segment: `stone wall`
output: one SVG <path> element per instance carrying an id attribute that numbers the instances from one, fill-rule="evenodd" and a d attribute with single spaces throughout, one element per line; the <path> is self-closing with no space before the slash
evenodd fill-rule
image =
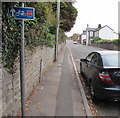
<path id="1" fill-rule="evenodd" d="M 112 43 L 102 44 L 98 44 L 92 43 L 88 45 L 91 46 L 107 49 L 110 50 L 119 50 L 120 52 L 120 46 L 118 45 L 116 45 Z"/>
<path id="2" fill-rule="evenodd" d="M 25 54 L 25 88 L 26 100 L 30 95 L 32 91 L 37 84 L 40 80 L 41 76 L 46 72 L 47 68 L 53 63 L 54 59 L 54 48 L 42 47 L 37 47 L 35 51 L 31 52 L 32 51 L 26 51 Z M 0 89 L 0 93 L 2 90 L 2 116 L 14 116 L 18 115 L 18 111 L 19 111 L 21 106 L 20 101 L 21 100 L 20 93 L 20 79 L 19 64 L 19 60 L 17 64 L 18 70 L 17 68 L 16 72 L 13 76 L 8 73 L 5 69 L 6 68 L 2 68 L 2 74 L 1 72 L 2 78 L 2 87 Z M 64 49 L 64 44 L 60 44 L 59 47 L 58 52 L 60 52 L 63 47 Z"/>

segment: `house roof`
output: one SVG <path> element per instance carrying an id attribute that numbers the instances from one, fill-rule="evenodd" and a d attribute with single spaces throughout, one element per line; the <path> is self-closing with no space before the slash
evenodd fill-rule
<path id="1" fill-rule="evenodd" d="M 86 35 L 86 32 L 83 32 L 82 35 Z"/>
<path id="2" fill-rule="evenodd" d="M 114 32 L 112 33 L 119 34 L 117 33 L 111 28 L 107 25 L 104 26 L 99 29 L 100 30 L 105 27 L 107 27 L 113 31 Z"/>
<path id="3" fill-rule="evenodd" d="M 83 33 L 80 35 L 86 35 L 86 30 L 83 30 Z"/>
<path id="4" fill-rule="evenodd" d="M 105 27 L 107 27 L 113 31 L 115 31 L 107 25 L 106 25 L 100 28 L 88 28 L 88 31 L 98 31 L 104 28 Z"/>
<path id="5" fill-rule="evenodd" d="M 97 31 L 99 29 L 97 28 L 88 28 L 88 31 Z"/>
<path id="6" fill-rule="evenodd" d="M 114 33 L 118 35 L 118 33 L 114 32 L 112 33 Z"/>
<path id="7" fill-rule="evenodd" d="M 114 30 L 107 25 L 106 25 L 100 28 L 87 28 L 89 32 L 91 31 L 95 32 L 100 30 L 104 28 L 105 27 L 107 27 L 113 31 L 113 33 L 119 34 L 115 32 L 114 31 Z M 86 35 L 86 30 L 83 30 L 83 33 L 80 35 Z"/>
<path id="8" fill-rule="evenodd" d="M 107 25 L 106 25 L 102 27 L 97 30 L 100 30 L 105 27 L 107 27 L 113 31 L 115 31 Z"/>

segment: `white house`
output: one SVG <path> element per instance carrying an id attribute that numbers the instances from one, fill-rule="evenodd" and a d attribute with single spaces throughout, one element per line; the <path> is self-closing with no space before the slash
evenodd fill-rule
<path id="1" fill-rule="evenodd" d="M 99 29 L 99 35 L 98 35 L 100 38 L 109 40 L 118 39 L 118 34 L 114 32 L 115 31 L 108 26 L 106 24 L 105 26 Z"/>
<path id="2" fill-rule="evenodd" d="M 89 28 L 88 24 L 86 30 L 83 30 L 83 33 L 81 35 L 81 42 L 83 45 L 83 40 L 86 39 L 87 41 L 85 42 L 89 42 L 88 41 L 93 39 L 98 36 L 99 37 L 102 39 L 103 39 L 109 40 L 118 39 L 118 34 L 114 32 L 114 30 L 108 26 L 106 25 L 100 28 Z"/>
<path id="3" fill-rule="evenodd" d="M 85 43 L 84 42 L 85 39 L 86 41 L 86 31 L 85 29 L 81 35 L 81 44 Z"/>

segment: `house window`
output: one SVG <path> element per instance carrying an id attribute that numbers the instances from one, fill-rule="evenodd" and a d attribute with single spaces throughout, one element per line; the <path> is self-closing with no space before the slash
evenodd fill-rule
<path id="1" fill-rule="evenodd" d="M 90 37 L 93 37 L 93 31 L 90 31 Z"/>
<path id="2" fill-rule="evenodd" d="M 99 34 L 97 30 L 95 33 L 95 37 L 99 36 Z"/>

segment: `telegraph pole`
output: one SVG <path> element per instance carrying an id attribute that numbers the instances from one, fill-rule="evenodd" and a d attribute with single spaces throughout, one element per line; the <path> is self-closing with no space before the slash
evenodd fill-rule
<path id="1" fill-rule="evenodd" d="M 55 61 L 59 60 L 58 59 L 58 45 L 59 33 L 59 29 L 60 15 L 60 0 L 57 0 L 57 20 L 56 33 L 56 39 L 55 52 Z"/>
<path id="2" fill-rule="evenodd" d="M 87 23 L 86 34 L 86 45 L 90 44 L 89 43 L 89 32 L 88 31 L 89 25 Z"/>
<path id="3" fill-rule="evenodd" d="M 120 0 L 118 3 L 118 31 L 119 37 L 117 38 L 120 38 Z"/>

